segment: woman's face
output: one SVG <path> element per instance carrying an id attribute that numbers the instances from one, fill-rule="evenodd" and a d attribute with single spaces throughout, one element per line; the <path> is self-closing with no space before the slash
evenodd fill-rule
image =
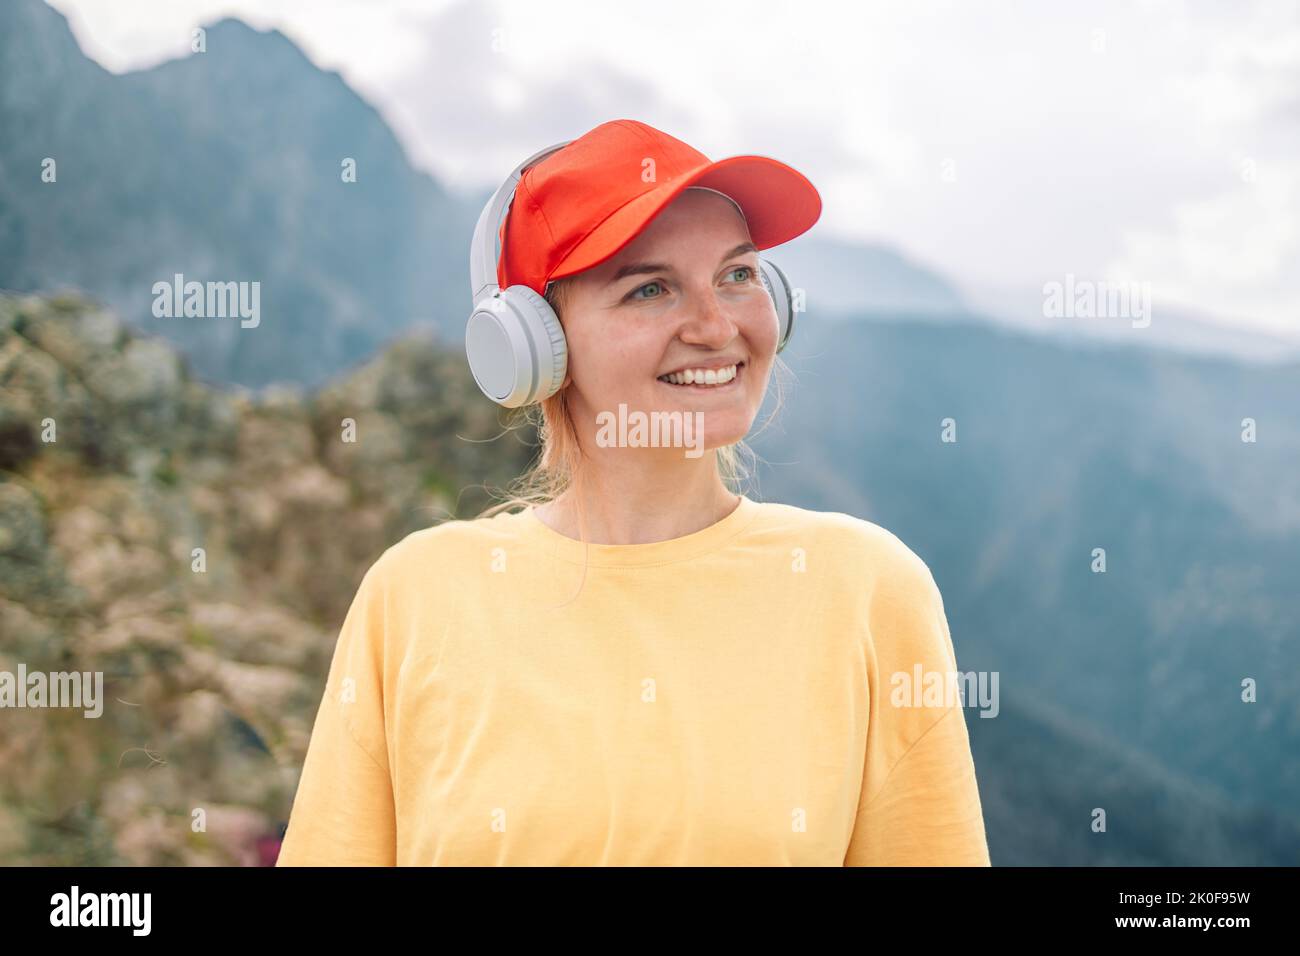
<path id="1" fill-rule="evenodd" d="M 581 433 L 594 432 L 601 411 L 618 415 L 620 402 L 627 405 L 627 412 L 683 412 L 702 426 L 705 451 L 744 439 L 762 403 L 774 358 L 779 329 L 775 307 L 759 275 L 759 262 L 742 215 L 728 199 L 715 193 L 687 188 L 615 256 L 575 277 L 564 306 L 563 325 L 569 348 L 568 367 L 571 406 Z M 737 365 L 735 379 L 723 386 L 669 384 L 660 377 L 684 369 L 714 368 Z"/>

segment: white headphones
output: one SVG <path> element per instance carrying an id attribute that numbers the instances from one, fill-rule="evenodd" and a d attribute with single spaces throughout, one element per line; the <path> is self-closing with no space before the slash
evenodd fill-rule
<path id="1" fill-rule="evenodd" d="M 497 284 L 498 238 L 523 170 L 572 142 L 566 140 L 538 152 L 519 165 L 486 203 L 475 226 L 470 252 L 470 272 L 473 307 L 465 332 L 466 353 L 474 380 L 486 396 L 504 407 L 519 407 L 541 401 L 558 391 L 567 370 L 567 345 L 560 321 L 544 297 L 525 285 L 514 285 L 502 291 Z M 774 263 L 760 257 L 760 277 L 773 300 L 779 321 L 778 353 L 786 346 L 794 329 L 793 291 L 786 277 Z"/>

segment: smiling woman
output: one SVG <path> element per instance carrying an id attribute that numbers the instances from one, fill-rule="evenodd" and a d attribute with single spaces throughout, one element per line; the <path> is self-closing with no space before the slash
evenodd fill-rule
<path id="1" fill-rule="evenodd" d="M 575 421 L 576 390 L 562 389 L 534 405 L 526 406 L 520 420 L 536 429 L 542 450 L 534 466 L 514 484 L 512 498 L 486 510 L 485 516 L 523 504 L 538 506 L 554 501 L 583 481 L 581 446 Z M 603 313 L 608 322 L 617 311 L 627 312 L 637 304 L 669 296 L 668 281 L 652 277 L 673 272 L 670 264 L 634 261 L 636 244 L 615 259 L 619 264 L 602 284 L 610 294 Z M 546 282 L 545 297 L 572 341 L 581 312 L 593 289 L 602 285 L 600 275 L 570 276 Z M 739 380 L 747 363 L 739 355 L 732 360 L 708 360 L 687 358 L 655 379 L 678 388 L 688 384 L 702 390 L 720 385 L 719 372 L 726 370 L 723 378 Z M 755 457 L 741 436 L 715 447 L 714 469 L 724 486 L 738 491 L 748 473 L 744 463 Z M 720 262 L 741 261 L 732 272 L 748 270 L 748 280 L 758 284 L 761 274 L 755 265 L 758 249 L 747 239 L 724 254 Z M 699 202 L 694 193 L 723 195 L 705 187 L 688 187 L 677 201 L 685 205 L 686 219 L 694 227 Z M 783 379 L 776 375 L 777 399 L 769 419 L 779 414 L 784 398 Z M 578 537 L 586 527 L 582 496 L 576 494 Z M 650 286 L 663 290 L 655 296 L 636 296 Z M 724 196 L 726 207 L 740 211 L 734 200 Z M 789 374 L 784 365 L 774 357 L 773 368 Z M 630 277 L 642 277 L 639 283 Z"/>
<path id="2" fill-rule="evenodd" d="M 794 169 L 761 156 L 715 161 L 646 124 L 620 119 L 525 161 L 483 210 L 471 255 L 475 309 L 465 332 L 470 367 L 483 393 L 506 408 L 540 407 L 541 456 L 508 499 L 473 520 L 444 522 L 398 541 L 368 570 L 340 633 L 279 862 L 287 864 L 510 865 L 988 865 L 982 813 L 962 704 L 948 696 L 895 702 L 894 675 L 951 673 L 957 664 L 939 589 L 923 561 L 886 529 L 861 518 L 754 500 L 736 489 L 735 451 L 750 431 L 794 319 L 792 288 L 778 268 L 757 253 L 806 232 L 821 214 L 817 191 Z M 700 423 L 696 441 L 713 456 L 601 435 L 602 422 L 628 411 Z"/>
<path id="3" fill-rule="evenodd" d="M 752 426 L 771 372 L 780 365 L 775 355 L 790 337 L 794 315 L 792 288 L 777 266 L 758 257 L 744 210 L 736 200 L 714 188 L 698 185 L 701 178 L 668 183 L 667 201 L 634 236 L 620 238 L 614 254 L 579 274 L 546 281 L 546 298 L 565 339 L 567 383 L 589 378 L 589 386 L 558 390 L 538 403 L 543 452 L 535 468 L 516 483 L 513 497 L 485 513 L 525 504 L 537 505 L 540 513 L 567 504 L 571 533 L 586 538 L 587 496 L 578 489 L 592 468 L 582 469 L 576 420 L 602 417 L 619 402 L 591 402 L 600 390 L 596 382 L 654 381 L 674 393 L 698 394 L 704 403 L 682 403 L 683 395 L 645 394 L 635 407 L 707 414 L 715 454 L 709 467 L 693 471 L 701 479 L 699 500 L 726 498 L 723 488 L 734 493 L 747 475 L 741 459 L 754 457 L 742 439 Z M 647 372 L 618 368 L 618 361 L 584 362 L 582 357 L 606 354 L 607 359 L 631 354 L 640 333 L 673 335 L 672 318 L 704 302 L 706 312 L 722 313 L 710 304 L 736 308 L 752 329 L 721 329 L 724 339 L 735 339 L 721 356 L 707 347 L 708 341 L 689 329 L 679 340 L 697 345 L 664 369 L 658 356 L 665 350 L 662 342 L 639 354 L 651 356 L 657 366 Z M 608 335 L 613 331 L 623 350 L 579 349 L 575 343 Z M 765 337 L 773 339 L 772 358 L 744 349 L 747 343 L 761 343 Z M 652 468 L 644 473 L 653 485 L 669 488 L 680 485 L 680 478 L 656 479 Z M 798 199 L 788 204 L 788 216 L 808 215 Z M 775 417 L 783 402 L 782 379 L 778 374 Z M 762 157 L 738 157 L 754 161 L 761 170 L 775 162 Z M 789 174 L 815 197 L 810 185 L 791 169 Z M 734 159 L 707 167 L 729 169 Z M 695 289 L 686 282 L 699 271 Z M 821 207 L 814 197 L 812 220 Z"/>

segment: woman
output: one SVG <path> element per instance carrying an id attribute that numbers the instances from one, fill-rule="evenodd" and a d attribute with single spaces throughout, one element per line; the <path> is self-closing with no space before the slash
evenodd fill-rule
<path id="1" fill-rule="evenodd" d="M 751 429 L 792 316 L 757 252 L 805 232 L 821 214 L 813 185 L 791 168 L 760 156 L 717 161 L 645 124 L 621 119 L 601 126 L 523 169 L 499 233 L 489 206 L 482 219 L 497 283 L 478 282 L 467 344 L 479 387 L 504 406 L 541 405 L 543 452 L 521 495 L 478 518 L 421 529 L 388 549 L 368 571 L 343 625 L 278 864 L 483 865 L 988 865 L 981 807 L 961 701 L 897 692 L 914 677 L 955 674 L 955 657 L 939 591 L 926 565 L 889 531 L 860 518 L 753 500 L 735 492 L 735 449 Z M 651 443 L 609 423 L 623 412 L 659 415 L 673 441 Z"/>

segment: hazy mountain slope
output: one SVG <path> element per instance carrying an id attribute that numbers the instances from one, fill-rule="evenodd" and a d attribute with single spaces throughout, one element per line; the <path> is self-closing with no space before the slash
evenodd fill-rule
<path id="1" fill-rule="evenodd" d="M 477 211 L 444 192 L 431 178 L 412 169 L 399 143 L 375 110 L 350 90 L 337 74 L 320 71 L 278 31 L 258 32 L 236 20 L 223 20 L 207 29 L 207 50 L 140 72 L 115 77 L 82 55 L 62 15 L 37 0 L 10 0 L 0 10 L 0 264 L 0 287 L 23 290 L 69 287 L 88 290 L 113 305 L 128 321 L 179 344 L 202 378 L 253 385 L 282 381 L 315 384 L 370 354 L 381 342 L 420 319 L 451 336 L 461 334 L 469 305 L 466 242 Z M 187 280 L 260 283 L 260 325 L 244 329 L 235 318 L 157 318 L 152 314 L 154 282 L 170 282 L 177 272 Z M 57 183 L 40 181 L 44 158 L 57 160 Z M 342 182 L 343 159 L 356 160 L 356 183 Z"/>
<path id="2" fill-rule="evenodd" d="M 993 865 L 1145 866 L 1209 866 L 1300 865 L 1300 822 L 1250 801 L 1240 806 L 1154 762 L 1150 755 L 1128 747 L 1030 695 L 1006 695 L 997 718 L 980 718 L 973 709 L 967 715 Z M 1095 809 L 1105 810 L 1105 833 L 1092 831 Z"/>
<path id="3" fill-rule="evenodd" d="M 1049 314 L 1045 307 L 1044 283 L 1011 289 L 979 285 L 961 287 L 961 294 L 973 311 L 978 312 L 982 321 L 1050 337 L 1072 344 L 1077 341 L 1086 346 L 1106 343 L 1123 348 L 1150 348 L 1262 363 L 1294 362 L 1300 359 L 1300 336 L 1271 331 L 1240 321 L 1225 322 L 1223 317 L 1164 301 L 1153 293 L 1151 302 L 1143 304 L 1140 297 L 1133 300 L 1142 305 L 1142 317 L 1131 304 L 1129 314 L 1099 317 L 1090 313 L 1067 315 Z M 1065 276 L 1047 277 L 1047 282 L 1065 283 Z M 1081 276 L 1074 280 L 1082 288 Z M 1134 288 L 1120 284 L 1120 290 Z"/>
<path id="4" fill-rule="evenodd" d="M 939 275 L 909 260 L 895 250 L 820 237 L 815 232 L 792 243 L 763 252 L 783 270 L 792 284 L 806 291 L 808 313 L 829 320 L 860 317 L 862 313 L 933 316 L 937 314 L 964 315 L 968 312 L 958 291 Z"/>
<path id="5" fill-rule="evenodd" d="M 1242 800 L 1256 798 L 1294 815 L 1300 801 L 1300 500 L 1300 369 L 1253 367 L 1159 353 L 1076 349 L 968 325 L 809 322 L 787 352 L 799 378 L 778 421 L 753 444 L 772 465 L 761 473 L 764 494 L 812 507 L 855 513 L 889 527 L 929 562 L 944 592 L 963 669 L 999 670 L 1004 694 L 1029 691 L 1181 772 Z M 1259 442 L 1241 443 L 1241 419 L 1257 419 Z M 1258 681 L 1259 702 L 1241 703 L 1241 680 Z M 1091 573 L 1092 549 L 1106 548 L 1107 573 Z M 955 419 L 958 442 L 940 442 L 941 420 Z"/>

